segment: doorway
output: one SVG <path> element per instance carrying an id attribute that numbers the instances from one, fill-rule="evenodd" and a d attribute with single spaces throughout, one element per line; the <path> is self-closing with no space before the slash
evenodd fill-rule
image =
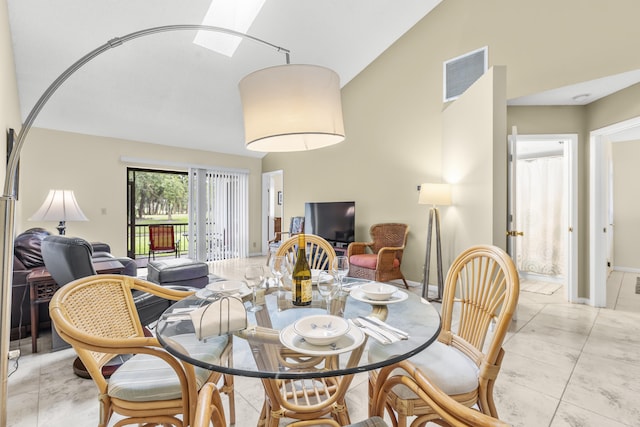
<path id="1" fill-rule="evenodd" d="M 614 229 L 612 223 L 610 207 L 611 195 L 611 155 L 610 144 L 617 141 L 640 139 L 640 116 L 592 131 L 590 135 L 589 196 L 589 215 L 590 219 L 589 230 L 589 254 L 590 304 L 596 307 L 606 307 L 606 290 L 607 274 L 611 264 L 611 247 Z"/>
<path id="2" fill-rule="evenodd" d="M 276 228 L 281 227 L 283 223 L 284 207 L 283 176 L 283 170 L 262 173 L 262 244 L 261 251 L 262 255 L 266 255 L 269 249 L 268 241 L 274 237 L 276 231 L 283 231 Z"/>
<path id="3" fill-rule="evenodd" d="M 523 282 L 534 292 L 552 293 L 563 287 L 567 301 L 577 301 L 577 259 L 576 252 L 577 226 L 575 161 L 577 157 L 577 134 L 531 135 L 517 135 L 515 129 L 509 140 L 510 163 L 509 186 L 509 213 L 508 250 L 515 262 Z"/>
<path id="4" fill-rule="evenodd" d="M 140 266 L 146 266 L 145 261 L 149 254 L 149 225 L 171 225 L 174 229 L 176 242 L 179 254 L 186 252 L 188 246 L 182 236 L 187 233 L 188 223 L 188 175 L 184 172 L 135 168 L 129 167 L 127 173 L 127 257 L 141 260 Z"/>

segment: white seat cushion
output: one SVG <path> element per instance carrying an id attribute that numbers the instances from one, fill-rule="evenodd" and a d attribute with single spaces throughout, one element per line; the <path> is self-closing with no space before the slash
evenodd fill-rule
<path id="1" fill-rule="evenodd" d="M 478 387 L 479 370 L 476 364 L 460 351 L 439 341 L 435 341 L 423 351 L 408 360 L 415 365 L 440 388 L 449 395 L 461 394 L 471 392 Z M 369 350 L 369 361 L 381 360 L 390 357 L 389 351 L 384 351 L 389 346 L 377 345 L 377 343 L 371 346 Z M 398 386 L 393 390 L 397 395 L 404 399 L 418 398 L 415 394 L 406 387 Z M 393 374 L 405 373 L 405 370 L 398 369 Z"/>
<path id="2" fill-rule="evenodd" d="M 136 402 L 180 399 L 182 394 L 179 380 L 174 370 L 164 361 L 156 357 L 144 354 L 137 354 L 127 361 L 119 368 L 115 372 L 109 380 L 108 389 L 108 396 L 124 400 Z M 225 335 L 194 344 L 186 344 L 179 335 L 173 338 L 185 347 L 194 358 L 205 360 L 211 363 L 218 361 L 229 340 L 228 335 Z M 196 366 L 195 371 L 198 391 L 207 380 L 212 372 Z"/>

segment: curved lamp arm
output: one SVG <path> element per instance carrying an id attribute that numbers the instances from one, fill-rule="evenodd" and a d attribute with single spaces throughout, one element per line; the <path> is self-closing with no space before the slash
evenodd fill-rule
<path id="1" fill-rule="evenodd" d="M 41 110 L 49 99 L 62 84 L 72 75 L 90 61 L 101 54 L 126 42 L 142 37 L 163 32 L 193 30 L 199 30 L 224 33 L 248 39 L 266 45 L 284 53 L 288 65 L 290 51 L 286 49 L 252 36 L 232 30 L 218 27 L 195 24 L 183 24 L 154 27 L 137 31 L 121 37 L 113 38 L 82 57 L 60 74 L 40 97 L 23 123 L 8 161 L 3 194 L 7 196 L 13 196 L 15 177 L 20 152 L 30 128 Z"/>
<path id="2" fill-rule="evenodd" d="M 15 207 L 15 176 L 21 149 L 28 133 L 37 116 L 49 99 L 62 84 L 72 75 L 90 61 L 101 54 L 128 41 L 154 34 L 173 31 L 200 30 L 224 33 L 252 40 L 284 53 L 288 65 L 290 51 L 255 37 L 229 29 L 218 27 L 195 24 L 185 24 L 154 27 L 137 31 L 121 37 L 114 38 L 83 56 L 58 76 L 40 97 L 26 118 L 21 128 L 9 157 L 6 170 L 3 195 L 0 199 L 0 221 L 5 226 L 0 231 L 3 235 L 0 241 L 0 263 L 1 267 L 0 308 L 0 427 L 4 427 L 7 423 L 6 407 L 7 403 L 7 391 L 8 359 L 10 335 L 10 318 L 12 262 Z"/>

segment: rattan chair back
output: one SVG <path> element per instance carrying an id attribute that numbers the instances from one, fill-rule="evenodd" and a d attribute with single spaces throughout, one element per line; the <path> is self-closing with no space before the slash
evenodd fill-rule
<path id="1" fill-rule="evenodd" d="M 306 254 L 310 269 L 326 270 L 330 270 L 332 265 L 333 260 L 336 256 L 335 250 L 329 242 L 319 236 L 311 234 L 305 234 Z M 293 266 L 297 259 L 297 253 L 298 237 L 297 235 L 288 239 L 281 244 L 276 253 L 277 256 L 286 256 Z"/>

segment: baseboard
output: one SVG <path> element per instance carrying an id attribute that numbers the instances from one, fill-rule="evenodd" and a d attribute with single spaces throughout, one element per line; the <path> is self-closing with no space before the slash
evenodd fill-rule
<path id="1" fill-rule="evenodd" d="M 631 267 L 627 267 L 615 266 L 614 265 L 613 270 L 616 271 L 628 273 L 633 273 L 640 274 L 640 269 Z"/>

